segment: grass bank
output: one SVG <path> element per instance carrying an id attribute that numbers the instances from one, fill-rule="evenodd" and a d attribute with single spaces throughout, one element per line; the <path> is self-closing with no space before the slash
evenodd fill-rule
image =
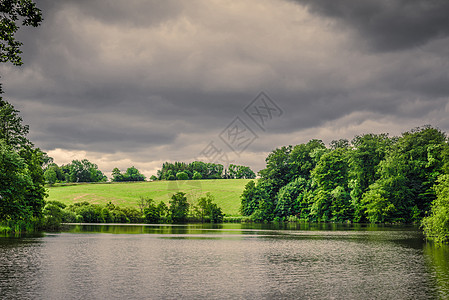
<path id="1" fill-rule="evenodd" d="M 137 182 L 115 183 L 79 184 L 62 184 L 49 187 L 47 201 L 55 200 L 60 201 L 68 205 L 73 203 L 86 201 L 93 204 L 100 204 L 104 205 L 110 201 L 114 204 L 123 207 L 137 207 L 137 201 L 142 196 L 149 197 L 153 199 L 157 202 L 163 201 L 168 204 L 171 195 L 177 192 L 182 192 L 186 193 L 189 203 L 195 203 L 195 200 L 209 192 L 213 195 L 218 206 L 222 208 L 223 212 L 227 215 L 239 215 L 240 202 L 240 198 L 245 186 L 251 180 L 245 179 L 217 179 L 215 180 L 203 180 L 169 181 Z"/>

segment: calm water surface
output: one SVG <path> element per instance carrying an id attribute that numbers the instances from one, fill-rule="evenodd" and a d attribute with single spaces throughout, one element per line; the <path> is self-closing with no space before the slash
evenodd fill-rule
<path id="1" fill-rule="evenodd" d="M 0 238 L 0 298 L 5 299 L 266 299 L 449 299 L 449 250 L 448 246 L 438 247 L 424 241 L 421 233 L 416 227 L 392 227 L 296 224 L 281 227 L 256 225 L 226 224 L 222 225 L 185 225 L 179 226 L 143 225 L 78 225 L 70 226 L 66 232 L 45 234 L 22 238 Z"/>

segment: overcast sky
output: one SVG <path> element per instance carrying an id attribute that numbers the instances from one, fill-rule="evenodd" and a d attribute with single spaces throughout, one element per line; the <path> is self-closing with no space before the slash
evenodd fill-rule
<path id="1" fill-rule="evenodd" d="M 313 138 L 322 139 L 327 145 L 332 139 L 345 138 L 350 139 L 361 133 L 387 133 L 398 135 L 414 127 L 429 124 L 449 133 L 449 0 L 362 1 L 356 0 L 273 0 L 219 1 L 203 0 L 125 1 L 93 0 L 53 1 L 36 1 L 43 12 L 44 21 L 39 28 L 21 28 L 18 38 L 24 43 L 23 50 L 24 65 L 20 67 L 4 64 L 0 66 L 5 98 L 20 110 L 25 123 L 30 125 L 30 139 L 60 164 L 87 157 L 108 175 L 114 166 L 124 170 L 133 165 L 149 176 L 156 173 L 164 161 L 191 161 L 198 159 L 247 165 L 257 171 L 264 167 L 267 154 L 278 146 L 301 144 Z"/>

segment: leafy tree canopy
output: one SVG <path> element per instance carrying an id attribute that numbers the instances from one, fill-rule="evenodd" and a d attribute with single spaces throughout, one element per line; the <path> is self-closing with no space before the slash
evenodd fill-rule
<path id="1" fill-rule="evenodd" d="M 145 181 L 146 177 L 142 174 L 141 174 L 139 170 L 133 166 L 129 168 L 128 168 L 125 173 L 122 174 L 118 168 L 114 168 L 112 171 L 112 180 L 113 182 L 134 181 Z"/>
<path id="2" fill-rule="evenodd" d="M 22 52 L 19 47 L 23 44 L 20 41 L 16 40 L 15 35 L 21 25 L 35 27 L 39 26 L 43 19 L 41 10 L 37 8 L 35 3 L 30 0 L 4 0 L 0 2 L 0 11 L 1 15 L 0 20 L 0 62 L 10 62 L 15 65 L 22 65 L 22 60 L 20 56 Z"/>

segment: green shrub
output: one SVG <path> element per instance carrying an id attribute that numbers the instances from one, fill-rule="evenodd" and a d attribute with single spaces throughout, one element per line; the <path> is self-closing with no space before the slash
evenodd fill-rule
<path id="1" fill-rule="evenodd" d="M 189 178 L 188 174 L 185 172 L 178 172 L 176 175 L 177 180 L 188 180 Z"/>

